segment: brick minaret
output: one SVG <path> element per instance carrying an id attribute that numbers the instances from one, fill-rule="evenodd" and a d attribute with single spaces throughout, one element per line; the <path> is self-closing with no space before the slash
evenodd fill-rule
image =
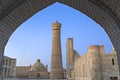
<path id="1" fill-rule="evenodd" d="M 62 62 L 61 46 L 60 32 L 61 24 L 56 21 L 56 22 L 52 24 L 52 51 L 51 64 L 50 78 L 53 79 L 63 79 L 63 75 Z"/>

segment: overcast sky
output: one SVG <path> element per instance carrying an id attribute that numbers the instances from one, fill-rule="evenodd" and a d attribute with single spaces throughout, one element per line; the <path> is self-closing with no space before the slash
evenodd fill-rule
<path id="1" fill-rule="evenodd" d="M 16 58 L 17 60 L 17 65 L 20 66 L 27 66 L 31 64 L 33 65 L 36 61 L 38 59 L 40 59 L 43 64 L 45 65 L 49 64 L 48 65 L 50 71 L 51 52 L 52 44 L 52 23 L 53 23 L 57 20 L 62 24 L 61 31 L 61 38 L 63 65 L 65 69 L 66 65 L 66 42 L 67 38 L 73 38 L 74 40 L 74 49 L 79 52 L 80 55 L 84 55 L 87 51 L 88 46 L 93 45 L 104 45 L 106 53 L 109 53 L 112 49 L 112 45 L 111 41 L 106 33 L 102 27 L 84 14 L 72 8 L 65 5 L 58 3 L 56 3 L 52 5 L 35 14 L 34 16 L 30 18 L 22 24 L 17 29 L 11 36 L 5 48 L 5 55 L 11 57 Z"/>

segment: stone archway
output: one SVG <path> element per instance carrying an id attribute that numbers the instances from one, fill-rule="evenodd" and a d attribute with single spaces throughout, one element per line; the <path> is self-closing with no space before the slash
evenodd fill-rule
<path id="1" fill-rule="evenodd" d="M 105 31 L 106 31 L 112 42 L 118 54 L 118 60 L 120 65 L 120 1 L 118 0 L 9 0 L 11 1 L 5 0 L 0 0 L 0 71 L 2 67 L 2 57 L 4 53 L 4 49 L 6 44 L 9 39 L 9 38 L 14 31 L 24 22 L 36 13 L 41 10 L 51 5 L 56 2 L 59 2 L 69 6 L 73 8 L 77 9 L 77 10 L 82 12 L 102 26 Z M 120 66 L 119 67 L 120 69 Z"/>

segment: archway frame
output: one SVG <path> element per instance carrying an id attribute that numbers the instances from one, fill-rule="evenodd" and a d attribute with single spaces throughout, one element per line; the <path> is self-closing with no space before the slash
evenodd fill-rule
<path id="1" fill-rule="evenodd" d="M 31 17 L 36 13 L 41 10 L 55 3 L 55 2 L 59 2 L 69 6 L 79 11 L 80 11 L 85 14 L 89 17 L 91 18 L 103 27 L 103 28 L 106 32 L 110 38 L 117 52 L 118 60 L 119 64 L 120 65 L 120 1 L 118 0 L 83 0 L 11 0 L 11 2 L 10 2 L 6 0 L 0 0 L 0 72 L 2 69 L 2 64 L 4 52 L 5 45 L 6 45 L 12 33 L 24 22 Z"/>

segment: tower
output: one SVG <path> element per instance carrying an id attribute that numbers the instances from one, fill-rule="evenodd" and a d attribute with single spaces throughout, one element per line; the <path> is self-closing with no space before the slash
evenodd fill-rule
<path id="1" fill-rule="evenodd" d="M 91 62 L 90 66 L 91 65 L 90 67 L 91 71 L 90 69 L 91 73 L 91 80 L 103 80 L 103 76 L 102 71 L 103 73 L 102 67 L 102 63 L 101 58 L 102 60 L 101 55 L 101 51 L 103 54 L 103 50 L 101 49 L 104 49 L 104 46 L 94 45 L 93 46 L 89 46 L 88 48 L 88 52 L 90 56 L 91 60 L 90 58 Z"/>
<path id="2" fill-rule="evenodd" d="M 67 52 L 66 51 L 67 55 L 66 56 L 68 57 L 67 60 L 68 58 L 67 63 L 68 63 L 72 64 L 74 61 L 73 56 L 74 52 L 73 47 L 73 39 L 72 38 L 69 38 L 68 37 L 66 46 Z"/>
<path id="3" fill-rule="evenodd" d="M 63 77 L 62 61 L 61 47 L 61 43 L 60 39 L 61 41 L 60 36 L 60 32 L 61 24 L 56 21 L 56 22 L 52 24 L 52 52 L 51 61 L 51 65 L 50 78 L 53 79 L 62 79 Z"/>
<path id="4" fill-rule="evenodd" d="M 66 68 L 67 76 L 68 79 L 73 79 L 74 77 L 73 73 L 74 71 L 74 67 L 73 69 L 74 63 L 74 56 L 73 43 L 73 39 L 72 38 L 68 38 L 67 40 L 66 47 L 66 56 L 67 62 L 66 60 L 67 66 L 67 70 Z"/>

